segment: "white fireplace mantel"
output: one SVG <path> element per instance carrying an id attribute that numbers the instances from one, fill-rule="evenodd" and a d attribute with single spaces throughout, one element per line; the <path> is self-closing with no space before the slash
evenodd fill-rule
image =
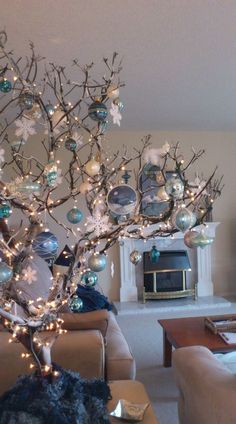
<path id="1" fill-rule="evenodd" d="M 133 301 L 138 301 L 138 291 L 136 281 L 136 270 L 135 265 L 132 264 L 129 258 L 130 254 L 133 250 L 137 250 L 141 253 L 150 249 L 155 242 L 160 250 L 171 250 L 169 246 L 173 244 L 173 240 L 178 240 L 183 242 L 184 234 L 181 232 L 177 232 L 173 237 L 169 238 L 156 237 L 152 239 L 144 240 L 128 238 L 123 239 L 120 242 L 120 269 L 121 275 L 120 298 L 120 302 Z M 213 296 L 212 270 L 211 265 L 211 245 L 207 245 L 204 249 L 197 247 L 197 274 L 198 296 Z M 206 234 L 211 238 L 215 238 L 216 229 L 220 222 L 210 222 L 203 226 L 194 227 L 194 230 L 200 231 L 203 227 Z M 185 246 L 186 250 L 189 249 Z"/>

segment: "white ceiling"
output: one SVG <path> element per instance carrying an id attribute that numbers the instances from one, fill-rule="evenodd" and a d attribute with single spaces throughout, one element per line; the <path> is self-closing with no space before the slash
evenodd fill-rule
<path id="1" fill-rule="evenodd" d="M 125 105 L 122 127 L 126 129 L 163 130 L 236 130 L 236 0 L 8 0 L 0 0 L 1 11 L 0 26 L 7 30 L 10 47 L 20 54 L 26 54 L 28 50 L 28 41 L 32 40 L 40 54 L 59 64 L 70 64 L 72 58 L 79 57 L 81 63 L 99 62 L 103 56 L 108 56 L 117 50 L 123 58 L 123 66 L 122 79 L 127 83 L 121 95 Z"/>

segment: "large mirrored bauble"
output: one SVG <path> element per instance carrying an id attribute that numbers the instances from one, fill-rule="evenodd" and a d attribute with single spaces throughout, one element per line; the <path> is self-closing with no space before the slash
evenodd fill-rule
<path id="1" fill-rule="evenodd" d="M 73 224 L 77 224 L 78 223 L 82 220 L 83 216 L 82 212 L 76 207 L 73 207 L 72 209 L 68 211 L 67 215 L 66 215 L 69 222 Z"/>
<path id="2" fill-rule="evenodd" d="M 74 295 L 71 299 L 69 303 L 69 307 L 72 312 L 80 312 L 83 308 L 83 300 L 79 297 L 76 295 Z"/>
<path id="3" fill-rule="evenodd" d="M 176 228 L 183 232 L 184 232 L 192 227 L 196 222 L 196 217 L 194 213 L 185 208 L 182 208 L 178 209 L 174 216 L 173 223 Z"/>
<path id="4" fill-rule="evenodd" d="M 47 261 L 50 261 L 56 257 L 58 249 L 58 242 L 56 236 L 52 233 L 48 231 L 44 231 L 36 235 L 34 242 L 33 240 L 32 248 L 39 256 Z"/>
<path id="5" fill-rule="evenodd" d="M 22 109 L 27 110 L 31 110 L 33 107 L 35 103 L 35 99 L 33 94 L 27 91 L 21 94 L 19 98 L 19 103 L 22 108 Z"/>
<path id="6" fill-rule="evenodd" d="M 142 259 L 142 254 L 137 250 L 133 250 L 130 254 L 130 261 L 135 265 L 137 265 Z"/>
<path id="7" fill-rule="evenodd" d="M 103 271 L 105 269 L 107 261 L 106 258 L 107 257 L 103 254 L 99 254 L 93 253 L 88 259 L 88 265 L 91 270 L 97 272 Z"/>
<path id="8" fill-rule="evenodd" d="M 76 141 L 72 138 L 67 138 L 65 144 L 66 149 L 70 151 L 75 151 L 77 149 L 77 145 Z"/>
<path id="9" fill-rule="evenodd" d="M 165 185 L 165 189 L 167 194 L 172 197 L 176 199 L 181 199 L 183 195 L 184 189 L 184 185 L 180 178 L 176 177 L 172 177 L 168 179 Z"/>
<path id="10" fill-rule="evenodd" d="M 81 284 L 86 285 L 86 286 L 91 287 L 95 286 L 98 280 L 98 277 L 96 273 L 92 271 L 87 271 L 82 275 L 81 280 Z"/>
<path id="11" fill-rule="evenodd" d="M 109 209 L 113 212 L 118 215 L 127 215 L 133 212 L 137 204 L 137 194 L 135 190 L 130 186 L 125 184 L 114 187 L 110 190 L 107 196 L 107 201 Z"/>
<path id="12" fill-rule="evenodd" d="M 89 176 L 94 176 L 98 174 L 100 170 L 100 163 L 93 159 L 92 159 L 86 163 L 85 168 L 86 171 Z"/>
<path id="13" fill-rule="evenodd" d="M 104 121 L 107 117 L 108 113 L 106 105 L 103 103 L 98 101 L 95 101 L 89 106 L 88 110 L 88 114 L 90 117 L 92 119 L 96 121 Z"/>
<path id="14" fill-rule="evenodd" d="M 12 88 L 12 84 L 9 80 L 5 79 L 2 79 L 0 82 L 0 90 L 2 93 L 6 93 L 10 92 Z"/>
<path id="15" fill-rule="evenodd" d="M 0 283 L 2 283 L 2 284 L 7 282 L 10 281 L 13 276 L 13 272 L 12 268 L 11 268 L 4 262 L 0 262 Z"/>
<path id="16" fill-rule="evenodd" d="M 193 244 L 192 241 L 199 233 L 197 231 L 193 230 L 191 230 L 187 231 L 184 235 L 184 242 L 187 247 L 192 248 L 195 246 Z"/>
<path id="17" fill-rule="evenodd" d="M 213 243 L 214 239 L 208 236 L 201 232 L 192 239 L 193 248 L 194 247 L 199 247 L 203 249 L 205 247 Z"/>
<path id="18" fill-rule="evenodd" d="M 0 218 L 9 218 L 12 213 L 12 210 L 10 206 L 6 204 L 1 204 L 0 207 Z"/>

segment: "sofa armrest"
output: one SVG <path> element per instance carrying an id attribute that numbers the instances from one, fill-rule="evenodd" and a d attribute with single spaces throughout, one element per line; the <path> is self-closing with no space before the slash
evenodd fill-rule
<path id="1" fill-rule="evenodd" d="M 173 368 L 176 381 L 180 394 L 179 405 L 179 414 L 180 424 L 234 424 L 236 415 L 236 406 L 235 402 L 236 394 L 236 376 L 232 373 L 218 360 L 214 356 L 207 348 L 200 346 L 192 346 L 178 349 L 173 352 Z"/>

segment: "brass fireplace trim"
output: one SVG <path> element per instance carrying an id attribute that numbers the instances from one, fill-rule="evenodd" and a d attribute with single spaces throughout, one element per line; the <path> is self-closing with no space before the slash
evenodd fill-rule
<path id="1" fill-rule="evenodd" d="M 143 287 L 143 303 L 145 303 L 147 299 L 148 300 L 157 299 L 173 299 L 191 296 L 193 296 L 195 301 L 197 298 L 197 284 L 195 284 L 193 289 L 186 289 L 169 292 L 145 292 L 145 287 Z"/>

